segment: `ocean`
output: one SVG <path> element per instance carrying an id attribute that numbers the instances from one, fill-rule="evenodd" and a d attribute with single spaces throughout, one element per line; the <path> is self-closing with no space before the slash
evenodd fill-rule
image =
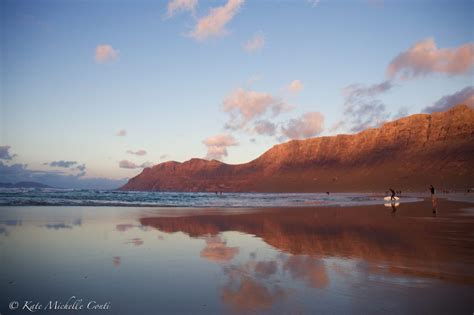
<path id="1" fill-rule="evenodd" d="M 348 206 L 384 204 L 383 195 L 372 193 L 334 193 L 330 194 L 322 193 L 223 193 L 222 195 L 213 193 L 181 192 L 149 192 L 127 191 L 67 189 L 37 189 L 1 188 L 0 193 L 0 206 L 114 206 L 147 207 L 223 208 L 291 207 L 338 206 Z M 402 202 L 410 202 L 418 201 L 422 199 L 412 196 L 402 198 Z"/>

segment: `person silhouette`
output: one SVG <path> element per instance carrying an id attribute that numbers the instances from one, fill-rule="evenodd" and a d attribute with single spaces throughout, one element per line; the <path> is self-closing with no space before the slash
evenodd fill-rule
<path id="1" fill-rule="evenodd" d="M 430 185 L 429 189 L 431 193 L 432 198 L 435 194 L 435 189 L 433 185 Z"/>
<path id="2" fill-rule="evenodd" d="M 391 200 L 396 200 L 395 197 L 396 193 L 395 192 L 392 188 L 388 189 L 391 191 Z"/>

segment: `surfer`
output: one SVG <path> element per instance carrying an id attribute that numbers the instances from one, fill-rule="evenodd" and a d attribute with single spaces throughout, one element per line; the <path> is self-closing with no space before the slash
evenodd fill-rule
<path id="1" fill-rule="evenodd" d="M 396 193 L 395 192 L 392 188 L 388 189 L 391 191 L 391 199 L 389 200 L 396 200 L 395 197 Z"/>
<path id="2" fill-rule="evenodd" d="M 433 185 L 430 185 L 429 189 L 431 193 L 432 198 L 435 194 L 435 189 Z"/>

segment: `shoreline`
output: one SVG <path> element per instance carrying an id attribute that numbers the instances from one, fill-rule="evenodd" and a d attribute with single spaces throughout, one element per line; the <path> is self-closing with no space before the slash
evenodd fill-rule
<path id="1" fill-rule="evenodd" d="M 0 209 L 11 207 L 15 208 L 28 207 L 32 207 L 45 208 L 49 207 L 58 208 L 62 207 L 79 208 L 116 208 L 131 209 L 135 208 L 140 209 L 170 209 L 177 210 L 181 209 L 196 210 L 209 210 L 216 209 L 225 210 L 266 209 L 273 209 L 277 208 L 286 209 L 293 209 L 324 208 L 345 208 L 356 207 L 379 206 L 388 206 L 393 203 L 398 207 L 403 204 L 418 203 L 432 199 L 429 197 L 413 197 L 415 200 L 404 201 L 406 200 L 399 200 L 393 201 L 387 200 L 377 201 L 369 203 L 349 203 L 345 204 L 337 203 L 308 203 L 305 205 L 281 205 L 247 206 L 212 206 L 196 206 L 174 205 L 132 204 L 128 205 L 123 203 L 111 204 L 98 203 L 96 204 L 27 204 L 0 204 Z M 455 202 L 464 202 L 470 204 L 474 204 L 474 198 L 441 197 L 437 196 L 438 200 L 443 200 Z"/>

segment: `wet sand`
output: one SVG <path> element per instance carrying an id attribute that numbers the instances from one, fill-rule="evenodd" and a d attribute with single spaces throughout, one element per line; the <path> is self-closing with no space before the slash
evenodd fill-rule
<path id="1" fill-rule="evenodd" d="M 80 299 L 83 307 L 78 313 L 140 314 L 225 313 L 390 313 L 472 314 L 474 307 L 474 204 L 440 199 L 435 213 L 430 200 L 403 204 L 397 207 L 384 206 L 242 209 L 188 209 L 89 207 L 0 207 L 0 314 L 30 314 L 23 306 L 26 300 L 47 306 L 50 301 L 62 303 Z M 87 310 L 87 304 L 92 301 L 110 307 L 103 310 Z M 9 306 L 12 301 L 19 301 L 19 309 L 10 312 Z M 42 309 L 35 312 L 61 314 L 65 312 Z"/>

